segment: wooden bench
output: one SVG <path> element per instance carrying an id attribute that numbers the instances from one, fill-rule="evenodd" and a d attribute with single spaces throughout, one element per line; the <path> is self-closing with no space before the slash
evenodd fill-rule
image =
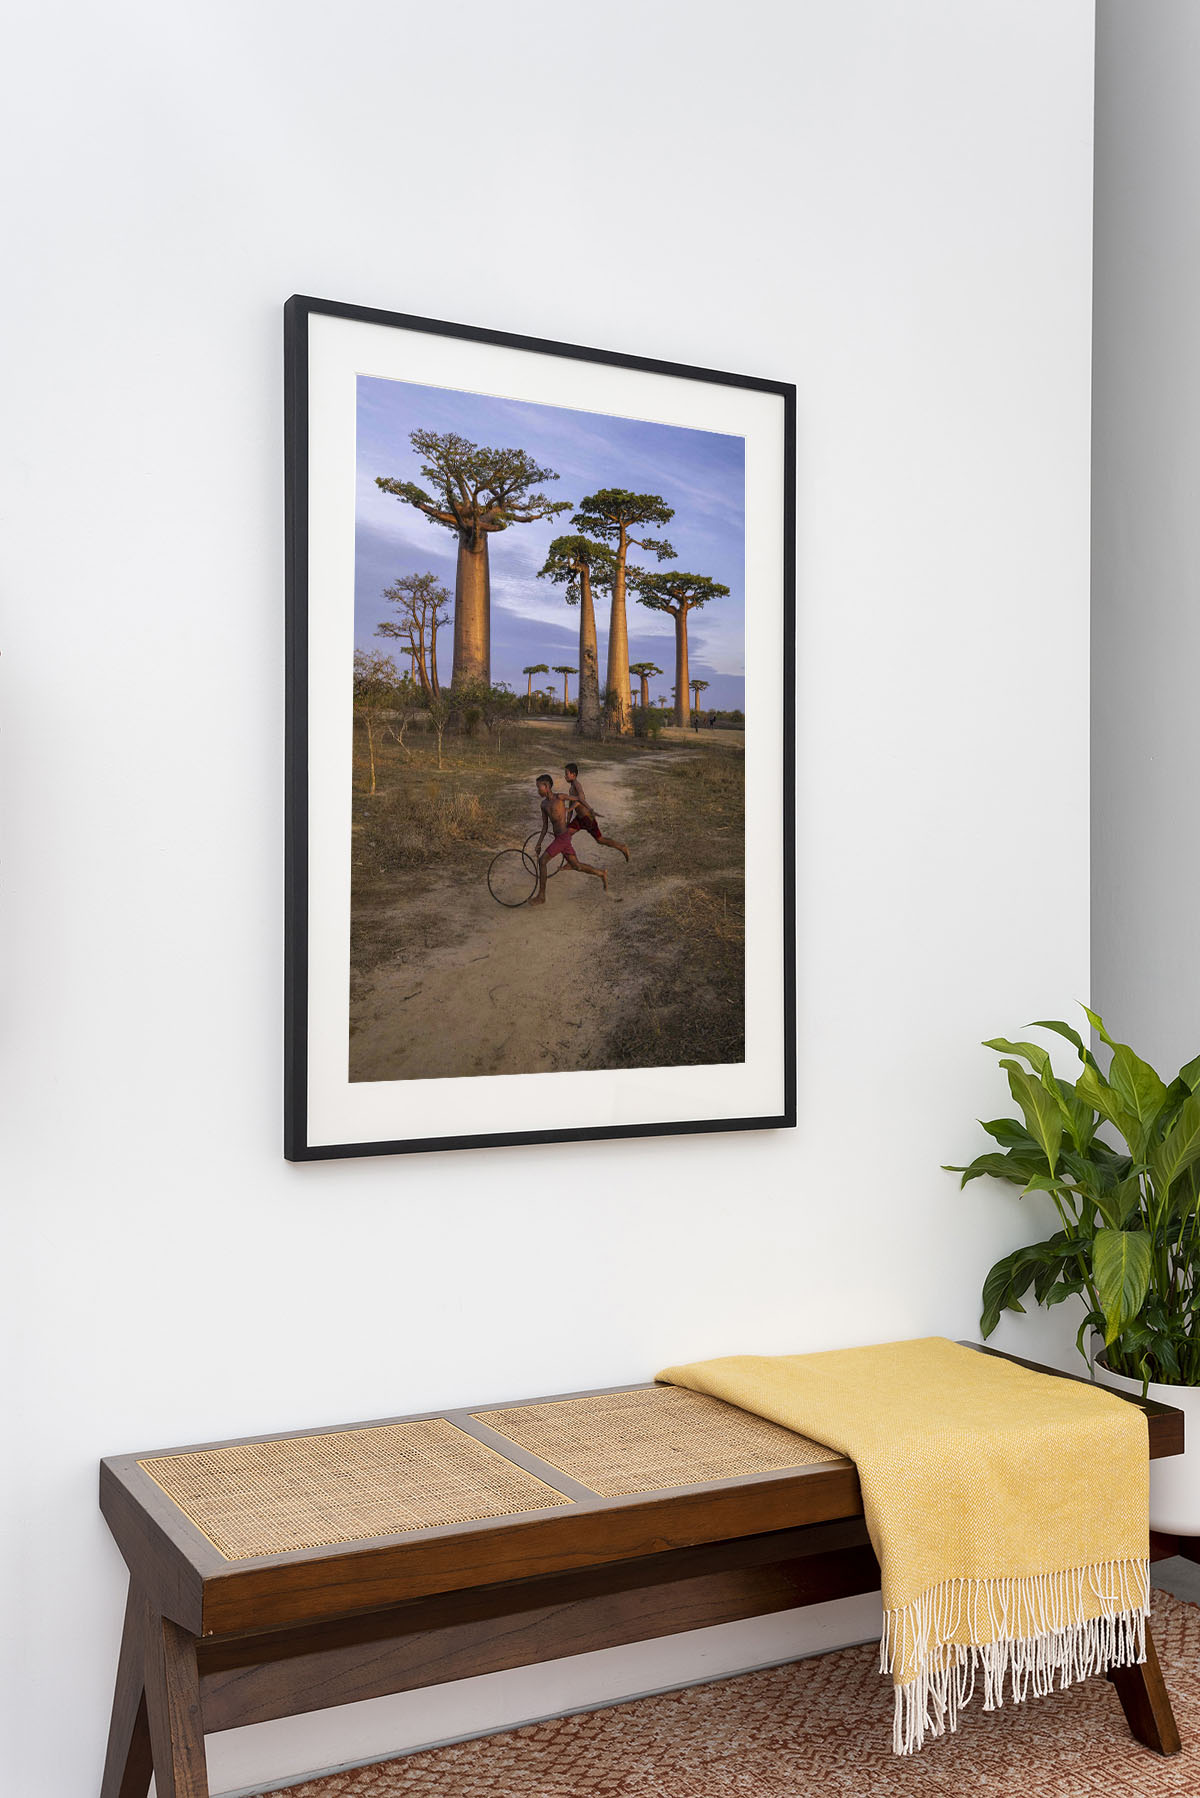
<path id="1" fill-rule="evenodd" d="M 208 1798 L 205 1733 L 876 1590 L 880 1572 L 865 1531 L 856 1468 L 827 1449 L 718 1402 L 673 1388 L 644 1385 L 107 1459 L 101 1465 L 100 1504 L 131 1575 L 101 1798 L 145 1798 L 153 1770 L 158 1798 Z M 1145 1665 L 1110 1674 L 1135 1737 L 1166 1755 L 1180 1742 L 1150 1638 Z M 1151 1457 L 1183 1451 L 1182 1413 L 1147 1403 Z"/>

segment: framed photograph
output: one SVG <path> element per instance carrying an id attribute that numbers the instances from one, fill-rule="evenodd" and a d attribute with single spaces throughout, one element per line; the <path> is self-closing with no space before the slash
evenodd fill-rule
<path id="1" fill-rule="evenodd" d="M 784 383 L 296 296 L 286 306 L 288 685 L 285 1154 L 294 1160 L 791 1125 L 795 1122 L 794 809 L 794 387 Z"/>

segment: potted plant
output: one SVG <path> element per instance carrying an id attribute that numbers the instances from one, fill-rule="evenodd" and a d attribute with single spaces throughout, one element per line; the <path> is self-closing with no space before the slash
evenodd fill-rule
<path id="1" fill-rule="evenodd" d="M 1023 1313 L 1022 1300 L 1032 1287 L 1035 1301 L 1048 1307 L 1077 1297 L 1085 1308 L 1076 1343 L 1096 1376 L 1116 1387 L 1154 1397 L 1183 1409 L 1188 1452 L 1154 1463 L 1151 1470 L 1151 1521 L 1156 1530 L 1200 1536 L 1200 1056 L 1168 1083 L 1127 1045 L 1113 1042 L 1098 1014 L 1082 1008 L 1106 1051 L 1106 1068 L 1069 1024 L 1046 1019 L 1028 1027 L 1048 1031 L 1072 1044 L 1083 1070 L 1073 1084 L 1056 1073 L 1049 1052 L 1036 1043 L 997 1038 L 983 1045 L 999 1053 L 1019 1115 L 982 1124 L 994 1146 L 959 1171 L 962 1185 L 986 1175 L 1050 1197 L 1060 1225 L 1048 1238 L 1018 1249 L 995 1264 L 984 1282 L 981 1332 L 986 1341 L 1005 1309 Z"/>

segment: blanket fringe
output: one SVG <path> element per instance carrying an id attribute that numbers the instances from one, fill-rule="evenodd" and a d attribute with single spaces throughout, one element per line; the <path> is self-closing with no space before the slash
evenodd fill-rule
<path id="1" fill-rule="evenodd" d="M 885 1611 L 880 1668 L 896 1680 L 893 1745 L 897 1754 L 910 1754 L 921 1747 L 927 1734 L 937 1736 L 957 1728 L 958 1714 L 974 1697 L 977 1674 L 982 1674 L 985 1712 L 1003 1706 L 1007 1679 L 1012 1703 L 1023 1702 L 1028 1694 L 1040 1696 L 1111 1668 L 1144 1662 L 1149 1586 L 1149 1559 L 1110 1562 L 1079 1569 L 1014 1578 L 947 1580 L 903 1608 Z M 1101 1614 L 1087 1616 L 1098 1601 Z"/>

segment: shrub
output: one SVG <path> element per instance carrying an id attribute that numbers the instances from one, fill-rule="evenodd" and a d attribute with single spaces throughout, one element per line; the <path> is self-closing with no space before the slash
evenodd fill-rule
<path id="1" fill-rule="evenodd" d="M 661 735 L 663 724 L 661 715 L 652 708 L 637 706 L 632 709 L 632 721 L 635 738 L 655 740 Z"/>

